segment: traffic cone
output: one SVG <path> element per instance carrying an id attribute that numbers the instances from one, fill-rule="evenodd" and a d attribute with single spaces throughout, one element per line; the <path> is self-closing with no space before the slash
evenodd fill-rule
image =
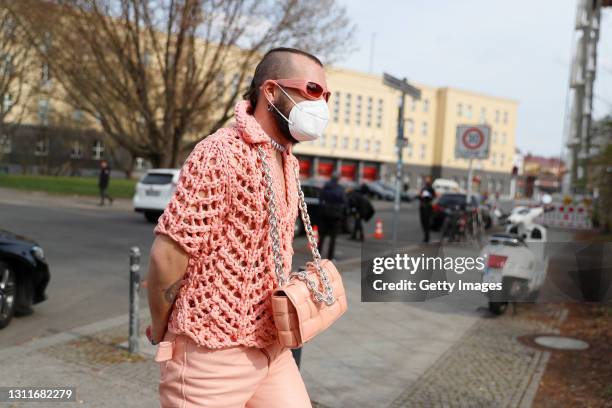
<path id="1" fill-rule="evenodd" d="M 319 234 L 318 227 L 319 226 L 315 225 L 312 227 L 313 231 L 313 235 L 315 243 L 315 245 L 318 245 L 319 239 Z M 310 243 L 308 245 L 310 248 Z"/>
<path id="2" fill-rule="evenodd" d="M 383 224 L 381 219 L 379 217 L 376 221 L 376 225 L 374 234 L 373 235 L 374 238 L 377 239 L 383 239 L 384 237 L 383 228 Z"/>

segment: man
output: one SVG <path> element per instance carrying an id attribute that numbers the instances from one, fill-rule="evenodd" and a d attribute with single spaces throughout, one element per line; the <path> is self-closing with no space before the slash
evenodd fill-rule
<path id="1" fill-rule="evenodd" d="M 420 220 L 424 235 L 423 242 L 427 243 L 430 239 L 431 218 L 432 210 L 432 202 L 435 197 L 435 191 L 432 185 L 432 177 L 427 175 L 424 179 L 424 185 L 419 194 L 420 206 L 419 204 Z"/>
<path id="2" fill-rule="evenodd" d="M 354 225 L 351 237 L 352 240 L 357 240 L 364 241 L 363 221 L 368 222 L 374 214 L 375 210 L 367 197 L 368 192 L 368 188 L 366 184 L 362 184 L 359 189 L 354 189 L 347 195 L 350 211 L 354 218 Z"/>
<path id="3" fill-rule="evenodd" d="M 108 187 L 110 179 L 111 170 L 106 160 L 102 160 L 100 163 L 100 168 L 98 184 L 101 200 L 99 204 L 100 206 L 104 206 L 105 198 L 109 200 L 109 201 L 112 206 L 113 199 L 107 192 Z"/>
<path id="4" fill-rule="evenodd" d="M 318 249 L 321 253 L 325 238 L 329 235 L 330 239 L 327 256 L 328 259 L 334 259 L 335 243 L 337 234 L 345 217 L 347 208 L 347 199 L 343 188 L 338 183 L 338 176 L 334 174 L 324 186 L 320 196 L 320 208 L 321 214 L 320 237 L 318 244 Z"/>
<path id="5" fill-rule="evenodd" d="M 155 230 L 156 237 L 151 250 L 148 280 L 148 294 L 152 323 L 149 334 L 151 341 L 159 344 L 156 360 L 160 362 L 160 400 L 162 408 L 180 406 L 273 408 L 289 407 L 302 408 L 311 407 L 307 392 L 290 350 L 280 346 L 272 314 L 271 292 L 277 286 L 268 218 L 269 202 L 266 195 L 266 182 L 259 148 L 263 149 L 272 179 L 284 276 L 291 272 L 293 232 L 298 211 L 298 193 L 294 175 L 300 169 L 291 147 L 301 141 L 314 140 L 322 135 L 329 116 L 327 101 L 329 97 L 324 68 L 317 58 L 303 51 L 287 48 L 277 48 L 268 52 L 256 67 L 252 82 L 244 100 L 235 106 L 235 125 L 219 130 L 198 143 L 183 165 L 176 190 Z"/>

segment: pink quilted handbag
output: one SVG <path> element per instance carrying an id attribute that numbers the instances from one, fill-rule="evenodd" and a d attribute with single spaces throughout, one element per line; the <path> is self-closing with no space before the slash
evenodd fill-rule
<path id="1" fill-rule="evenodd" d="M 313 233 L 298 175 L 296 170 L 295 177 L 298 188 L 300 212 L 314 260 L 307 263 L 305 270 L 293 271 L 287 279 L 282 270 L 282 262 L 277 224 L 274 194 L 270 172 L 265 153 L 262 148 L 258 146 L 259 154 L 262 162 L 266 184 L 266 195 L 268 199 L 270 234 L 272 243 L 276 275 L 279 287 L 272 292 L 272 305 L 274 321 L 278 332 L 279 343 L 283 346 L 289 348 L 298 348 L 332 325 L 347 309 L 347 302 L 341 276 L 334 264 L 329 259 L 321 259 Z M 323 290 L 318 290 L 322 286 Z"/>

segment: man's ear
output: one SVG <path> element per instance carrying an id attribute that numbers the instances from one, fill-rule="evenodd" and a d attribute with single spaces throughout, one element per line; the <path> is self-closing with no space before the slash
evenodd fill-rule
<path id="1" fill-rule="evenodd" d="M 276 89 L 276 87 L 272 81 L 265 81 L 261 89 L 261 91 L 266 101 L 266 103 L 270 103 L 270 101 L 274 101 Z"/>

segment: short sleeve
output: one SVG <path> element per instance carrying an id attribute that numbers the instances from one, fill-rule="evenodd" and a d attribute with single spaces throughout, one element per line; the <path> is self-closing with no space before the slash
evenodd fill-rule
<path id="1" fill-rule="evenodd" d="M 154 230 L 155 234 L 164 234 L 174 241 L 191 257 L 198 257 L 206 248 L 206 243 L 211 241 L 211 234 L 218 235 L 223 225 L 222 217 L 225 213 L 224 209 L 227 184 L 226 167 L 219 146 L 219 142 L 211 136 L 197 144 L 186 160 L 180 172 L 178 183 L 169 203 L 160 218 Z"/>

